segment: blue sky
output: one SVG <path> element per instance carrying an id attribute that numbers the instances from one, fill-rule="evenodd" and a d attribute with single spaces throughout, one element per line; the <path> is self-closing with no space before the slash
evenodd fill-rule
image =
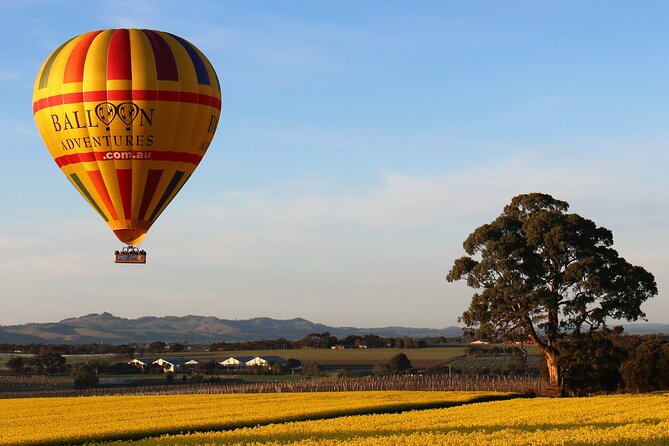
<path id="1" fill-rule="evenodd" d="M 282 318 L 302 317 L 331 325 L 369 327 L 393 325 L 432 327 L 455 326 L 473 291 L 444 279 L 454 259 L 462 255 L 462 241 L 478 226 L 494 219 L 515 194 L 540 191 L 569 202 L 572 210 L 612 230 L 619 254 L 654 273 L 661 293 L 643 306 L 651 322 L 669 322 L 669 260 L 668 150 L 669 142 L 669 39 L 667 2 L 567 1 L 555 2 L 511 1 L 362 1 L 164 1 L 66 2 L 6 0 L 0 3 L 0 93 L 0 129 L 5 165 L 0 181 L 0 278 L 2 301 L 0 324 L 53 321 L 86 313 L 108 311 L 123 317 L 200 314 L 235 319 L 263 316 Z M 138 27 L 168 31 L 188 39 L 206 54 L 218 73 L 223 89 L 222 116 L 215 140 L 192 179 L 157 222 L 142 245 L 149 253 L 149 264 L 139 267 L 112 264 L 112 252 L 121 246 L 107 226 L 67 182 L 43 146 L 31 114 L 33 80 L 46 57 L 65 40 L 93 29 Z"/>

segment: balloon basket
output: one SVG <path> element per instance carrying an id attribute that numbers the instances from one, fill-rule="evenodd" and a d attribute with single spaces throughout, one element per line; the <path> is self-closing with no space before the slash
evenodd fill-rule
<path id="1" fill-rule="evenodd" d="M 136 264 L 146 264 L 146 252 L 137 248 L 133 246 L 128 246 L 116 251 L 115 252 L 115 263 Z"/>

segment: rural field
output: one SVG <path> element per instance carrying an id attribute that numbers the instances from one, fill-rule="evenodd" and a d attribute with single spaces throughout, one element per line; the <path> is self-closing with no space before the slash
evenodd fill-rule
<path id="1" fill-rule="evenodd" d="M 275 356 L 298 359 L 303 363 L 314 362 L 326 367 L 369 366 L 386 363 L 393 357 L 400 353 L 404 353 L 411 361 L 413 367 L 420 368 L 427 368 L 440 365 L 459 357 L 466 356 L 469 344 L 454 344 L 435 347 L 415 348 L 381 348 L 359 349 L 291 349 L 261 350 L 244 350 L 209 352 L 182 352 L 170 355 L 176 357 L 185 357 L 205 361 L 209 359 L 245 356 Z M 541 353 L 532 345 L 523 345 L 529 357 L 538 358 Z"/>
<path id="2" fill-rule="evenodd" d="M 0 427 L 0 444 L 54 444 L 125 438 L 140 438 L 168 433 L 220 430 L 294 421 L 337 417 L 360 414 L 396 412 L 405 410 L 444 407 L 470 402 L 514 397 L 512 393 L 488 392 L 419 392 L 386 391 L 382 392 L 326 392 L 258 394 L 127 396 L 0 399 L 0 410 L 4 415 L 3 423 Z"/>
<path id="3" fill-rule="evenodd" d="M 155 445 L 240 445 L 244 444 L 265 445 L 291 444 L 296 445 L 435 445 L 669 445 L 669 393 L 635 394 L 581 398 L 523 398 L 513 394 L 493 392 L 387 392 L 330 392 L 293 394 L 209 395 L 94 397 L 0 400 L 0 405 L 5 421 L 0 427 L 0 444 L 61 444 L 65 443 Z"/>
<path id="4" fill-rule="evenodd" d="M 405 353 L 410 359 L 415 367 L 425 368 L 439 364 L 466 353 L 467 344 L 454 344 L 448 346 L 406 349 L 396 348 L 352 349 L 296 349 L 274 350 L 257 350 L 225 351 L 201 353 L 180 353 L 179 356 L 192 357 L 196 359 L 218 358 L 236 356 L 277 356 L 297 359 L 304 363 L 309 362 L 316 362 L 324 366 L 349 366 L 372 365 L 386 363 L 394 356 L 400 353 Z"/>

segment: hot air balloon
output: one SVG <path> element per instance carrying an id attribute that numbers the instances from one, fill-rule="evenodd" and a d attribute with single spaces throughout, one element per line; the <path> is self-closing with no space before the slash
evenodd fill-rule
<path id="1" fill-rule="evenodd" d="M 221 93 L 218 78 L 209 61 L 194 45 L 182 38 L 166 32 L 143 29 L 109 29 L 85 33 L 62 44 L 48 57 L 37 75 L 33 97 L 33 112 L 40 133 L 53 159 L 71 183 L 127 247 L 115 254 L 117 263 L 145 263 L 145 253 L 134 247 L 144 239 L 148 230 L 188 180 L 208 149 L 218 124 L 221 106 Z"/>

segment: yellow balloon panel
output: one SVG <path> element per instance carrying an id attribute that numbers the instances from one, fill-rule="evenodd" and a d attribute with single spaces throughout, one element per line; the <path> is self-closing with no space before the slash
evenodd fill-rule
<path id="1" fill-rule="evenodd" d="M 67 178 L 105 221 L 123 243 L 133 245 L 139 243 L 151 226 L 189 178 L 207 151 L 217 127 L 221 105 L 220 86 L 213 67 L 199 50 L 182 38 L 165 32 L 134 29 L 113 29 L 90 32 L 71 39 L 53 52 L 43 65 L 36 80 L 33 98 L 33 111 L 38 128 L 50 153 Z"/>

